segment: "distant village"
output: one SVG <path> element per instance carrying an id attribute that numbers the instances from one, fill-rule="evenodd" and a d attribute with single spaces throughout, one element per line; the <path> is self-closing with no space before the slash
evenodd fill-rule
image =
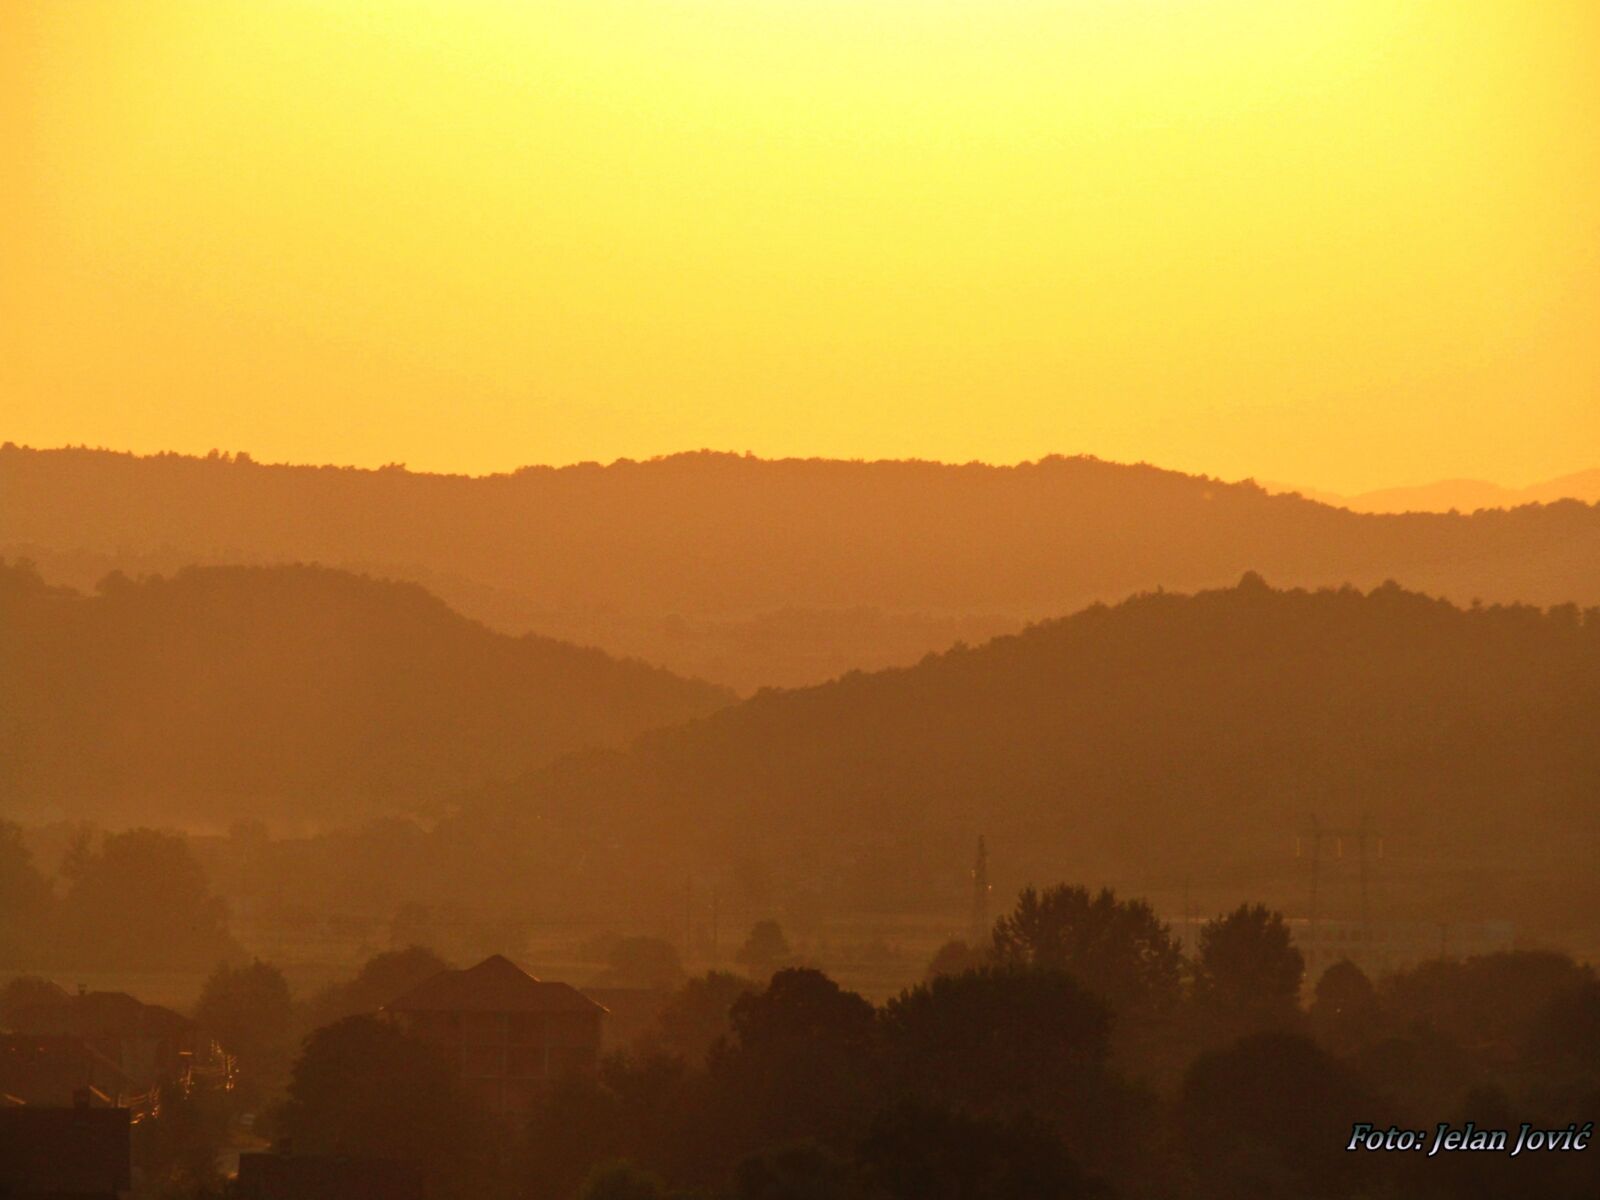
<path id="1" fill-rule="evenodd" d="M 0 1194 L 11 1200 L 36 1197 L 118 1197 L 131 1191 L 130 1139 L 137 1126 L 162 1120 L 165 1106 L 198 1092 L 230 1093 L 240 1080 L 237 1057 L 196 1020 L 121 992 L 67 990 L 41 979 L 11 992 L 24 1001 L 7 1007 L 0 1046 Z M 525 1118 L 558 1075 L 593 1070 L 601 1053 L 608 999 L 636 1022 L 660 1001 L 644 989 L 599 989 L 593 996 L 564 983 L 539 980 L 503 956 L 493 955 L 469 969 L 440 971 L 391 999 L 376 1015 L 436 1047 L 459 1069 L 461 1083 L 491 1114 Z M 237 1157 L 238 1196 L 259 1199 L 288 1195 L 386 1196 L 401 1200 L 420 1186 L 395 1164 L 292 1155 L 289 1144 Z"/>
<path id="2" fill-rule="evenodd" d="M 251 1023 L 280 1021 L 256 991 L 284 990 L 275 970 L 258 961 L 248 967 L 219 967 L 194 1017 L 120 991 L 68 988 L 36 975 L 13 978 L 0 999 L 0 1195 L 9 1200 L 112 1200 L 117 1197 L 224 1194 L 237 1200 L 421 1200 L 433 1194 L 423 1172 L 402 1157 L 303 1148 L 263 1111 L 283 1085 L 283 1063 L 271 1064 Z M 365 996 L 333 1010 L 426 1050 L 432 1059 L 416 1058 L 417 1073 L 384 1080 L 389 1089 L 427 1088 L 430 1061 L 485 1120 L 514 1132 L 536 1120 L 564 1081 L 595 1078 L 607 1054 L 671 1052 L 714 1057 L 739 999 L 760 992 L 756 982 L 715 970 L 676 993 L 667 986 L 586 986 L 541 979 L 500 953 L 458 970 L 415 946 L 381 955 L 368 964 Z M 1132 913 L 1175 964 L 1192 961 L 1196 997 L 1221 940 L 1239 936 L 1256 972 L 1277 969 L 1280 1008 L 1259 1018 L 1264 1028 L 1303 1026 L 1302 1001 L 1334 1037 L 1351 1037 L 1348 1027 L 1378 995 L 1368 981 L 1445 963 L 1517 962 L 1509 922 L 1446 926 L 1367 919 L 1289 919 L 1248 905 L 1225 919 L 1160 921 L 1143 904 L 1057 888 L 1044 898 L 1078 904 L 1077 916 L 1050 918 L 1065 927 Z M 981 842 L 972 874 L 969 940 L 950 940 L 929 965 L 927 979 L 970 974 L 1004 958 L 1006 938 L 1040 938 L 1026 928 L 1030 889 L 1014 915 L 992 923 L 986 852 Z M 187 1135 L 201 1109 L 227 1115 L 198 1145 L 226 1192 L 163 1190 L 139 1164 L 141 1145 L 160 1145 L 168 1125 Z M 756 971 L 797 963 L 777 922 L 763 920 L 753 928 L 738 958 Z M 670 943 L 638 937 L 625 954 L 676 958 Z M 707 1025 L 686 1043 L 661 1033 L 686 1019 Z M 1021 949 L 1019 961 L 1047 961 L 1044 943 Z M 701 1012 L 683 1002 L 698 987 Z"/>
<path id="3" fill-rule="evenodd" d="M 198 1021 L 124 993 L 66 989 L 38 979 L 26 991 L 26 1002 L 8 1009 L 0 1039 L 0 1146 L 5 1197 L 124 1195 L 130 1190 L 129 1141 L 135 1126 L 162 1119 L 164 1104 L 197 1091 L 231 1093 L 240 1079 L 237 1057 Z M 555 1079 L 568 1072 L 593 1072 L 608 1034 L 614 1039 L 642 1029 L 666 997 L 658 990 L 638 988 L 579 988 L 536 978 L 505 957 L 495 954 L 468 969 L 440 971 L 396 996 L 374 1014 L 438 1048 L 459 1071 L 462 1086 L 493 1115 L 524 1119 Z M 398 1196 L 395 1165 L 336 1161 L 291 1154 L 287 1144 L 270 1151 L 238 1155 L 239 1197 L 302 1195 L 305 1187 L 337 1187 L 337 1194 Z M 362 1176 L 378 1171 L 382 1188 Z M 12 1158 L 25 1148 L 27 1162 Z M 302 1173 L 322 1182 L 302 1183 Z"/>

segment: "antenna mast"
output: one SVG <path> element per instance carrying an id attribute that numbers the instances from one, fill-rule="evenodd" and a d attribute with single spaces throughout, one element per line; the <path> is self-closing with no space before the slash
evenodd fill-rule
<path id="1" fill-rule="evenodd" d="M 989 914 L 989 902 L 991 890 L 988 875 L 988 855 L 984 837 L 979 835 L 975 861 L 972 871 L 973 889 L 971 919 L 971 936 L 974 947 L 981 946 L 988 937 L 990 921 Z"/>

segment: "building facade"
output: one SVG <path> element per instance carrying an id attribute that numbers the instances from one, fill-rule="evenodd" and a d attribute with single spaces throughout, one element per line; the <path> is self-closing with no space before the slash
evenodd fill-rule
<path id="1" fill-rule="evenodd" d="M 593 1071 L 598 1059 L 605 1009 L 566 983 L 541 981 L 497 954 L 466 970 L 444 970 L 391 1001 L 382 1012 L 410 1033 L 438 1047 L 457 1071 L 464 1087 L 495 1113 L 514 1116 L 531 1110 L 556 1080 L 567 1074 Z"/>

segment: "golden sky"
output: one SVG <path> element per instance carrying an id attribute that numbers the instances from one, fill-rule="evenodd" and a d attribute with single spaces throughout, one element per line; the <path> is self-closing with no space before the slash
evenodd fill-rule
<path id="1" fill-rule="evenodd" d="M 761 453 L 1011 461 L 1059 451 L 1350 490 L 1465 474 L 1521 483 L 1600 464 L 1600 7 L 1595 3 L 1211 0 L 132 0 L 0 3 L 0 438 L 39 446 L 81 442 L 143 451 L 245 449 L 259 458 L 473 471 L 711 447 Z"/>

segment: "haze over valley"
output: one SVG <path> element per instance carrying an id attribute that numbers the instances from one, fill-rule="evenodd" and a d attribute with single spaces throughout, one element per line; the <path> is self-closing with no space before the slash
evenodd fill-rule
<path id="1" fill-rule="evenodd" d="M 1339 0 L 542 0 L 80 3 L 0 0 L 0 1200 L 1595 1200 L 1600 1185 L 1600 565 L 1600 5 L 1584 0 Z"/>
<path id="2" fill-rule="evenodd" d="M 475 478 L 256 463 L 246 457 L 142 457 L 91 450 L 0 448 L 0 554 L 34 560 L 47 580 L 89 590 L 106 572 L 169 573 L 191 563 L 317 563 L 421 583 L 459 611 L 507 634 L 533 633 L 594 646 L 738 689 L 816 684 L 850 670 L 906 665 L 960 641 L 975 643 L 1098 601 L 1115 601 L 1140 590 L 1217 587 L 1255 569 L 1280 586 L 1375 586 L 1389 579 L 1457 603 L 1600 604 L 1600 508 L 1575 501 L 1467 514 L 1365 515 L 1261 488 L 1138 465 L 1057 456 L 1012 467 L 757 458 L 704 452 Z"/>

